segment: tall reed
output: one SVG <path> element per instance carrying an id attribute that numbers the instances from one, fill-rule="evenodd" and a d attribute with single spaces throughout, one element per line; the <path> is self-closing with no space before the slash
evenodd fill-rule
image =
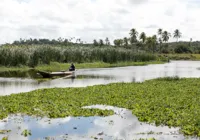
<path id="1" fill-rule="evenodd" d="M 100 61 L 108 63 L 115 63 L 123 61 L 136 61 L 134 62 L 149 61 L 156 60 L 157 58 L 158 57 L 152 54 L 142 53 L 135 53 L 133 50 L 129 49 L 122 48 L 106 47 L 95 47 L 75 46 L 71 47 L 61 46 L 39 45 L 35 46 L 31 45 L 29 46 L 18 46 L 4 47 L 0 48 L 0 65 L 5 66 L 14 66 L 27 65 L 33 67 L 39 64 L 48 64 L 52 61 L 63 63 L 64 62 L 71 62 L 78 63 L 89 62 L 93 62 Z"/>

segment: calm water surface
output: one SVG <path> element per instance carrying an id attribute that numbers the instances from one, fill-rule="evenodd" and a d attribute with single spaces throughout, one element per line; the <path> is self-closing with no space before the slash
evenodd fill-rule
<path id="1" fill-rule="evenodd" d="M 87 69 L 83 69 L 79 70 L 76 72 L 77 78 L 73 79 L 65 79 L 61 78 L 57 79 L 52 79 L 44 81 L 39 81 L 35 79 L 27 78 L 10 78 L 0 77 L 0 95 L 8 95 L 12 93 L 28 92 L 37 89 L 45 88 L 64 87 L 83 87 L 102 84 L 106 84 L 116 82 L 135 82 L 162 77 L 170 76 L 189 77 L 200 77 L 200 70 L 196 69 L 200 67 L 200 61 L 172 61 L 171 63 L 161 64 L 156 65 L 138 66 L 123 67 L 111 68 L 103 68 Z"/>
<path id="2" fill-rule="evenodd" d="M 87 107 L 90 108 L 111 109 L 115 111 L 115 115 L 104 117 L 67 117 L 63 119 L 55 119 L 41 118 L 37 118 L 25 116 L 9 116 L 6 120 L 8 121 L 4 122 L 4 121 L 0 122 L 0 129 L 13 130 L 9 133 L 4 135 L 0 135 L 0 139 L 4 137 L 4 136 L 8 136 L 8 140 L 45 140 L 43 139 L 56 140 L 89 140 L 99 139 L 108 140 L 130 140 L 144 138 L 155 138 L 158 140 L 182 140 L 186 138 L 180 134 L 178 128 L 171 128 L 164 126 L 158 127 L 144 123 L 140 123 L 136 117 L 132 115 L 131 111 L 125 109 L 108 106 L 104 106 L 98 105 L 96 106 Z M 31 130 L 32 135 L 27 137 L 21 136 L 21 132 L 26 129 Z M 196 140 L 197 138 L 188 137 L 192 139 Z"/>

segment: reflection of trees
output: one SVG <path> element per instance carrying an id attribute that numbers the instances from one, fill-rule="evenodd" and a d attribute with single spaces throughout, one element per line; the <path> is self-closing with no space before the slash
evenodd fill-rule
<path id="1" fill-rule="evenodd" d="M 76 77 L 72 77 L 71 80 L 71 81 L 73 84 Z"/>
<path id="2" fill-rule="evenodd" d="M 15 77 L 26 78 L 24 77 L 31 78 L 37 78 L 38 76 L 36 71 L 35 70 L 31 70 L 25 71 L 15 70 L 17 71 L 10 71 L 0 72 L 0 77 Z"/>

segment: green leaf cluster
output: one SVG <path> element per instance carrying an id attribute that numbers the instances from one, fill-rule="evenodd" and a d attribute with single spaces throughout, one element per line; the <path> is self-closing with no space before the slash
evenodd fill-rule
<path id="1" fill-rule="evenodd" d="M 104 105 L 108 105 L 125 108 L 132 110 L 132 113 L 137 116 L 140 121 L 151 123 L 158 125 L 166 125 L 172 127 L 180 127 L 181 132 L 187 135 L 191 135 L 200 136 L 200 79 L 197 78 L 184 79 L 174 78 L 165 78 L 146 81 L 143 83 L 116 83 L 105 85 L 92 86 L 84 88 L 64 88 L 42 89 L 26 93 L 16 94 L 8 96 L 0 96 L 0 119 L 6 118 L 10 114 L 22 113 L 23 114 L 41 116 L 46 116 L 52 118 L 57 118 L 69 116 L 106 116 L 114 114 L 113 110 L 84 109 L 81 107 L 99 104 Z"/>

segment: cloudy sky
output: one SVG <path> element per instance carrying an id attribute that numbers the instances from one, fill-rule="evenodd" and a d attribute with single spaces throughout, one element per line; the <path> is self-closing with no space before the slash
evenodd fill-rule
<path id="1" fill-rule="evenodd" d="M 20 38 L 26 39 L 27 38 L 42 38 L 57 39 L 58 37 L 67 38 L 73 37 L 80 38 L 85 41 L 90 42 L 94 39 L 103 39 L 107 37 L 111 40 L 115 38 L 121 38 L 129 35 L 129 30 L 132 28 L 136 28 L 139 33 L 144 31 L 148 35 L 156 34 L 159 27 L 172 33 L 177 28 L 182 32 L 183 36 L 181 40 L 190 40 L 191 37 L 194 40 L 200 40 L 200 20 L 198 17 L 200 14 L 200 4 L 199 0 L 1 0 L 0 5 L 0 43 L 11 42 Z"/>

